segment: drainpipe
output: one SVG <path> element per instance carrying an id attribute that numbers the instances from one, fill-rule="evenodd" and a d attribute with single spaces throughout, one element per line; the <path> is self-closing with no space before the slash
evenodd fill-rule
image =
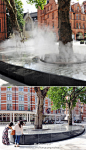
<path id="1" fill-rule="evenodd" d="M 16 86 L 15 88 L 15 112 L 16 110 Z"/>
<path id="2" fill-rule="evenodd" d="M 31 88 L 31 112 L 32 110 L 32 86 Z"/>

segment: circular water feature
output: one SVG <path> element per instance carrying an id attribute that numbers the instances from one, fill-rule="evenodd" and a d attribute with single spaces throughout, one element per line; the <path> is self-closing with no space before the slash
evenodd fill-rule
<path id="1" fill-rule="evenodd" d="M 45 73 L 67 77 L 68 77 L 79 80 L 86 81 L 86 50 L 86 45 L 81 45 L 77 42 L 74 42 L 73 45 L 74 52 L 76 57 L 79 56 L 78 58 L 80 58 L 82 55 L 82 61 L 79 60 L 81 59 L 77 59 L 77 61 L 72 61 L 72 60 L 68 62 L 50 62 L 44 63 L 47 61 L 43 59 L 39 59 L 39 55 L 36 54 L 38 53 L 34 53 L 34 48 L 33 44 L 29 46 L 25 47 L 12 47 L 8 46 L 8 48 L 3 48 L 0 52 L 0 60 L 9 64 L 11 64 L 15 66 L 22 66 L 24 68 L 39 71 Z M 54 55 L 52 51 L 52 53 L 48 55 Z M 56 43 L 57 48 L 58 47 L 58 43 Z M 47 51 L 45 55 L 48 56 Z"/>
<path id="2" fill-rule="evenodd" d="M 67 139 L 72 138 L 81 134 L 85 131 L 84 127 L 82 126 L 77 126 L 79 125 L 74 126 L 73 124 L 73 126 L 69 126 L 66 124 L 61 124 L 63 125 L 59 124 L 60 125 L 55 124 L 53 125 L 43 125 L 43 129 L 38 130 L 34 130 L 34 126 L 25 126 L 23 127 L 24 129 L 23 133 L 25 134 L 21 136 L 20 140 L 20 144 L 22 145 L 26 145 L 38 143 L 45 143 L 58 141 Z M 10 137 L 10 142 L 15 143 L 15 136 L 10 135 L 10 131 L 9 133 Z"/>

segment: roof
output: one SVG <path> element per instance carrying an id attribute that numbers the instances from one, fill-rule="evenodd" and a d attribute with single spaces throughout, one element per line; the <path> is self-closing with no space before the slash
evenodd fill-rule
<path id="1" fill-rule="evenodd" d="M 31 17 L 37 17 L 37 12 L 32 12 L 34 13 L 29 13 Z M 28 12 L 23 14 L 25 15 L 22 17 L 25 17 Z"/>

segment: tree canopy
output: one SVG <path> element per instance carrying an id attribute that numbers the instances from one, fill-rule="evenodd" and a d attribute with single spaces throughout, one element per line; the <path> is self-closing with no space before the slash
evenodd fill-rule
<path id="1" fill-rule="evenodd" d="M 45 0 L 27 0 L 27 3 L 30 4 L 35 4 L 35 6 L 38 10 L 38 8 L 43 10 L 44 6 L 44 4 L 45 6 L 47 1 Z"/>
<path id="2" fill-rule="evenodd" d="M 15 3 L 17 11 L 17 18 L 19 25 L 22 30 L 24 23 L 24 22 L 23 15 L 24 17 L 23 10 L 24 12 L 23 6 L 23 2 L 22 4 L 21 0 L 15 0 Z"/>
<path id="3" fill-rule="evenodd" d="M 52 102 L 53 100 L 53 104 L 52 108 L 55 109 L 53 110 L 58 109 L 62 106 L 64 108 L 66 108 L 66 104 L 68 104 L 69 108 L 70 106 L 71 101 L 72 103 L 72 110 L 76 105 L 76 103 L 79 98 L 81 102 L 86 103 L 86 87 L 50 87 L 47 93 L 49 97 L 51 100 Z"/>

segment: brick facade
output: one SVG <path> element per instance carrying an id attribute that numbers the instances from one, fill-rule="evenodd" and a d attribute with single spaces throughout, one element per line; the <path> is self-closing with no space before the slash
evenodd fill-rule
<path id="1" fill-rule="evenodd" d="M 85 0 L 81 6 L 79 3 L 75 3 L 73 4 L 71 3 L 70 11 L 69 14 L 71 26 L 72 32 L 72 36 L 75 40 L 79 35 L 79 33 L 82 33 L 84 39 L 84 33 L 86 33 L 86 2 Z M 58 30 L 59 30 L 58 25 L 58 3 L 56 4 L 55 0 L 49 0 L 49 3 L 46 4 L 44 8 L 44 10 L 38 10 L 38 22 L 39 26 L 46 25 L 44 26 L 49 26 L 51 30 L 52 29 L 56 34 L 58 39 L 59 39 Z"/>
<path id="2" fill-rule="evenodd" d="M 37 102 L 37 97 L 36 92 L 35 92 L 33 87 L 27 87 L 23 86 L 25 87 L 10 87 L 12 88 L 6 87 L 0 87 L 0 109 L 1 111 L 10 110 L 17 111 L 21 110 L 28 111 L 28 110 L 30 111 L 34 111 L 36 110 Z M 46 97 L 45 99 L 44 106 L 44 112 L 47 113 L 47 112 L 48 107 L 51 111 L 51 106 L 50 99 Z M 53 111 L 49 112 L 52 113 L 53 113 Z"/>
<path id="3" fill-rule="evenodd" d="M 0 116 L 2 112 L 4 115 L 6 111 L 7 112 L 11 112 L 12 114 L 13 110 L 15 112 L 20 111 L 21 114 L 22 110 L 24 112 L 34 112 L 34 113 L 36 112 L 37 100 L 37 96 L 35 90 L 34 92 L 34 87 L 29 87 L 23 86 L 25 87 L 0 87 L 0 112 L 1 110 Z M 54 116 L 56 114 L 57 114 L 57 118 L 62 115 L 64 116 L 64 115 L 68 114 L 68 111 L 66 107 L 66 110 L 60 109 L 52 111 L 51 107 L 53 104 L 49 98 L 47 96 L 44 101 L 44 109 L 43 113 L 47 115 L 46 116 L 50 114 Z M 86 119 L 86 104 L 82 104 L 78 99 L 78 103 L 77 101 L 76 106 L 73 111 L 73 118 L 74 116 L 80 118 L 80 116 L 83 121 L 84 116 Z"/>
<path id="4" fill-rule="evenodd" d="M 4 2 L 5 1 L 0 0 L 0 41 L 5 40 L 7 37 L 7 29 L 6 16 L 6 6 Z"/>

